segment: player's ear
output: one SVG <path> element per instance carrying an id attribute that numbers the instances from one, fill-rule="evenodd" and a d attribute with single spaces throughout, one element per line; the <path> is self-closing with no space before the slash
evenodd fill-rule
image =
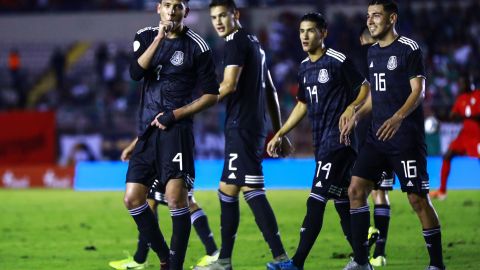
<path id="1" fill-rule="evenodd" d="M 185 14 L 184 17 L 185 19 L 188 15 L 190 10 L 188 6 L 187 6 L 185 10 Z"/>
<path id="2" fill-rule="evenodd" d="M 322 31 L 323 39 L 325 39 L 328 35 L 328 31 L 326 28 L 321 30 Z"/>
<path id="3" fill-rule="evenodd" d="M 394 13 L 390 14 L 389 21 L 391 25 L 392 23 L 392 25 L 396 23 L 398 18 L 398 14 L 397 13 Z"/>
<path id="4" fill-rule="evenodd" d="M 235 9 L 233 14 L 234 14 L 235 21 L 236 19 L 238 21 L 240 17 L 240 11 L 237 9 Z"/>
<path id="5" fill-rule="evenodd" d="M 161 1 L 159 1 L 157 5 L 157 14 L 160 14 L 161 6 Z"/>

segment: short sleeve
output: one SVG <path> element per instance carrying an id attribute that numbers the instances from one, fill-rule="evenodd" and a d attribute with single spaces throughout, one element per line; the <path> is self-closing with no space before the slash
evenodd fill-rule
<path id="1" fill-rule="evenodd" d="M 131 58 L 130 69 L 129 68 L 131 78 L 134 80 L 138 81 L 142 79 L 145 73 L 145 69 L 142 68 L 138 63 L 138 59 L 146 50 L 149 45 L 145 40 L 143 36 L 137 32 L 134 39 L 133 44 L 133 57 Z"/>
<path id="2" fill-rule="evenodd" d="M 357 91 L 363 83 L 365 81 L 365 77 L 361 74 L 355 66 L 353 62 L 350 58 L 346 58 L 346 60 L 342 63 L 341 68 L 341 72 L 343 79 L 346 83 L 347 88 L 353 91 Z"/>
<path id="3" fill-rule="evenodd" d="M 242 66 L 245 64 L 246 54 L 246 49 L 240 39 L 236 34 L 233 39 L 226 42 L 226 44 L 224 54 L 224 66 L 234 65 L 238 66 Z"/>
<path id="4" fill-rule="evenodd" d="M 200 90 L 205 94 L 210 94 L 219 95 L 219 83 L 218 83 L 215 71 L 215 65 L 212 56 L 211 52 L 212 51 L 208 50 L 196 56 L 197 74 L 198 79 L 197 84 Z"/>
<path id="5" fill-rule="evenodd" d="M 305 92 L 304 79 L 303 75 L 300 72 L 297 76 L 298 88 L 297 97 L 296 95 L 297 100 L 303 103 L 304 103 L 308 102 L 306 101 Z"/>
<path id="6" fill-rule="evenodd" d="M 417 77 L 422 77 L 426 78 L 425 68 L 424 64 L 421 50 L 419 48 L 410 52 L 407 57 L 407 72 L 410 79 Z"/>

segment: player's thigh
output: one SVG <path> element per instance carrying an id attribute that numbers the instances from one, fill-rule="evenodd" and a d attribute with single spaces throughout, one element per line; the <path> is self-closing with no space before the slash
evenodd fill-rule
<path id="1" fill-rule="evenodd" d="M 159 132 L 156 149 L 158 157 L 156 167 L 160 183 L 166 186 L 168 181 L 172 179 L 182 179 L 189 191 L 193 187 L 195 174 L 194 165 L 194 156 L 193 158 L 194 144 L 193 133 L 190 126 L 186 125 L 175 125 L 168 129 L 169 130 Z"/>
<path id="2" fill-rule="evenodd" d="M 225 158 L 221 181 L 229 185 L 246 186 L 253 188 L 264 188 L 264 177 L 262 167 L 262 163 L 265 140 L 265 137 L 249 130 L 239 129 L 231 129 L 226 131 Z"/>
<path id="3" fill-rule="evenodd" d="M 385 172 L 389 172 L 394 171 L 388 161 L 387 154 L 377 150 L 373 144 L 366 143 L 362 148 L 359 153 L 352 171 L 352 175 L 361 178 L 371 181 L 374 185 L 378 185 L 383 178 Z"/>
<path id="4" fill-rule="evenodd" d="M 335 199 L 348 198 L 348 191 L 352 170 L 356 155 L 353 149 L 349 147 L 345 147 L 331 152 L 325 156 L 316 158 L 316 167 L 311 190 L 312 194 L 316 194 L 328 199 L 333 198 Z"/>
<path id="5" fill-rule="evenodd" d="M 424 194 L 429 192 L 429 179 L 427 171 L 426 150 L 424 147 L 416 147 L 407 149 L 398 154 L 389 157 L 395 173 L 399 179 L 402 191 L 406 192 Z"/>
<path id="6" fill-rule="evenodd" d="M 126 177 L 126 183 L 137 183 L 145 185 L 148 189 L 151 186 L 156 175 L 155 166 L 154 167 L 155 161 L 154 142 L 155 141 L 153 137 L 149 137 L 144 140 L 139 140 L 136 144 L 129 162 Z"/>

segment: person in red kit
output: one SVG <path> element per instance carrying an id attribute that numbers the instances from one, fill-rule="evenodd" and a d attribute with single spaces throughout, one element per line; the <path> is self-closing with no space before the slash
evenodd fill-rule
<path id="1" fill-rule="evenodd" d="M 455 120 L 463 120 L 463 127 L 456 139 L 452 141 L 447 151 L 443 157 L 443 161 L 441 171 L 441 184 L 439 190 L 430 193 L 431 197 L 442 200 L 446 198 L 447 194 L 447 182 L 451 167 L 451 159 L 456 156 L 465 155 L 472 157 L 480 158 L 480 90 L 476 90 L 468 75 L 463 75 L 460 79 L 459 83 L 461 91 L 455 102 L 451 112 L 450 117 Z"/>

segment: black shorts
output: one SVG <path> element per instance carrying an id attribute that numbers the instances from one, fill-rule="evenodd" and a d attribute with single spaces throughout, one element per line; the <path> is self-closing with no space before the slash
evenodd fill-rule
<path id="1" fill-rule="evenodd" d="M 156 201 L 158 203 L 164 205 L 168 205 L 168 201 L 165 195 L 165 186 L 160 184 L 158 180 L 156 179 L 155 178 L 154 182 L 151 187 L 147 196 L 148 199 L 152 199 Z M 195 202 L 195 199 L 193 195 L 193 189 L 191 189 L 188 193 L 188 197 L 190 202 L 191 201 Z"/>
<path id="2" fill-rule="evenodd" d="M 393 186 L 395 183 L 395 177 L 392 169 L 391 171 L 386 171 L 382 172 L 381 178 L 380 181 L 376 182 L 374 186 L 373 190 L 382 190 L 384 191 L 393 190 Z"/>
<path id="3" fill-rule="evenodd" d="M 224 165 L 221 180 L 222 182 L 239 186 L 247 186 L 253 188 L 264 188 L 264 179 L 262 167 L 263 154 L 264 154 L 265 137 L 248 130 L 242 129 L 228 129 L 225 133 L 225 152 Z"/>
<path id="4" fill-rule="evenodd" d="M 349 147 L 345 147 L 331 152 L 326 156 L 316 160 L 316 167 L 313 181 L 311 189 L 311 193 L 322 196 L 320 200 L 337 199 L 348 199 L 348 189 L 351 177 L 351 171 L 355 161 L 356 155 L 355 151 Z"/>
<path id="5" fill-rule="evenodd" d="M 161 185 L 165 185 L 171 179 L 183 179 L 188 190 L 193 187 L 195 174 L 194 169 L 194 159 L 193 155 L 194 141 L 191 125 L 175 125 L 164 131 L 157 128 L 144 139 L 139 139 L 133 151 L 128 167 L 126 182 L 140 183 L 150 188 L 153 183 L 154 179 L 158 179 Z"/>
<path id="6" fill-rule="evenodd" d="M 386 171 L 393 171 L 399 178 L 402 191 L 423 194 L 429 193 L 429 179 L 426 166 L 426 152 L 424 147 L 412 148 L 407 148 L 395 155 L 386 153 L 378 150 L 374 144 L 366 143 L 361 150 L 353 170 L 353 175 L 359 177 L 378 183 L 382 178 L 382 173 Z"/>

